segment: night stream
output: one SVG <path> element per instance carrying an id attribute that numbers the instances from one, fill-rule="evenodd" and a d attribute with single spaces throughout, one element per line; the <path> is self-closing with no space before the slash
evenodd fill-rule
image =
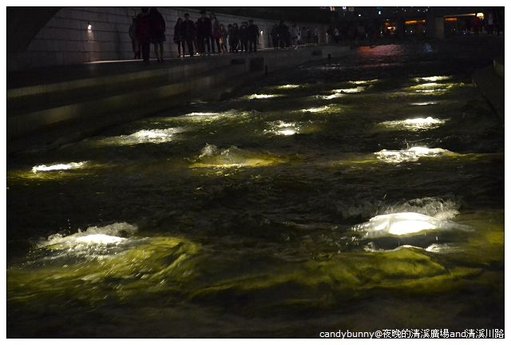
<path id="1" fill-rule="evenodd" d="M 187 110 L 171 111 L 110 129 L 99 135 L 52 150 L 27 153 L 8 163 L 8 217 L 7 328 L 9 337 L 317 337 L 321 331 L 419 328 L 460 330 L 504 327 L 504 137 L 503 120 L 497 117 L 471 81 L 470 72 L 486 62 L 475 57 L 442 58 L 428 45 L 359 47 L 348 57 L 307 64 L 257 83 L 222 102 L 194 102 Z"/>

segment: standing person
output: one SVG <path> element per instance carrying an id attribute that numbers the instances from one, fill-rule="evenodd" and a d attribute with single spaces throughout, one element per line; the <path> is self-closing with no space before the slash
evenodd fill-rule
<path id="1" fill-rule="evenodd" d="M 221 53 L 221 45 L 220 41 L 222 35 L 219 21 L 214 17 L 213 16 L 212 33 L 212 40 L 213 38 L 212 46 L 213 54 L 215 51 L 215 44 L 217 49 L 218 53 Z"/>
<path id="2" fill-rule="evenodd" d="M 163 43 L 166 39 L 165 36 L 165 32 L 166 26 L 165 21 L 161 13 L 155 7 L 151 7 L 149 11 L 150 25 L 150 30 L 151 42 L 154 46 L 154 51 L 158 62 L 163 63 Z"/>
<path id="3" fill-rule="evenodd" d="M 292 46 L 296 49 L 298 44 L 298 28 L 296 24 L 297 23 L 294 23 L 291 28 L 291 42 Z"/>
<path id="4" fill-rule="evenodd" d="M 129 35 L 131 39 L 132 43 L 132 48 L 134 55 L 134 59 L 140 59 L 140 49 L 141 51 L 140 43 L 138 40 L 136 31 L 137 29 L 137 17 L 132 17 L 132 22 L 129 28 Z"/>
<path id="5" fill-rule="evenodd" d="M 239 37 L 239 31 L 237 23 L 235 23 L 230 27 L 229 36 L 229 41 L 230 49 L 232 53 L 237 53 L 238 51 Z"/>
<path id="6" fill-rule="evenodd" d="M 320 43 L 320 33 L 318 27 L 314 27 L 313 36 L 314 43 L 316 44 L 316 45 Z"/>
<path id="7" fill-rule="evenodd" d="M 201 17 L 197 21 L 197 37 L 198 41 L 199 49 L 201 53 L 205 53 L 207 47 L 207 52 L 209 56 L 211 51 L 211 47 L 210 42 L 212 34 L 212 24 L 210 18 L 206 16 L 206 12 L 201 10 Z"/>
<path id="8" fill-rule="evenodd" d="M 178 57 L 184 57 L 185 53 L 185 40 L 183 32 L 183 21 L 181 17 L 179 17 L 174 28 L 174 35 L 173 40 L 175 44 L 176 42 L 178 49 Z"/>
<path id="9" fill-rule="evenodd" d="M 290 36 L 288 27 L 285 24 L 283 20 L 281 20 L 277 28 L 278 30 L 278 34 L 279 40 L 278 44 L 280 48 L 288 47 L 289 46 Z"/>
<path id="10" fill-rule="evenodd" d="M 249 48 L 249 52 L 257 52 L 257 46 L 259 35 L 259 30 L 258 26 L 254 24 L 253 20 L 249 20 L 249 24 L 247 28 L 248 40 Z"/>
<path id="11" fill-rule="evenodd" d="M 137 17 L 136 36 L 138 40 L 141 47 L 142 56 L 144 63 L 148 64 L 150 56 L 150 46 L 151 34 L 150 25 L 149 8 L 144 7 L 141 8 L 141 12 Z"/>
<path id="12" fill-rule="evenodd" d="M 248 27 L 246 22 L 243 22 L 239 29 L 239 37 L 241 44 L 241 52 L 248 52 Z"/>
<path id="13" fill-rule="evenodd" d="M 274 24 L 272 27 L 270 34 L 272 42 L 274 49 L 278 49 L 279 47 L 279 28 L 277 24 Z"/>
<path id="14" fill-rule="evenodd" d="M 182 24 L 182 33 L 184 40 L 187 44 L 190 57 L 194 57 L 194 42 L 196 34 L 196 30 L 194 22 L 190 19 L 189 13 L 185 13 L 184 18 L 185 18 Z M 184 48 L 183 50 L 183 57 L 184 55 Z"/>
<path id="15" fill-rule="evenodd" d="M 227 52 L 227 47 L 226 43 L 227 41 L 227 37 L 228 33 L 223 24 L 220 24 L 220 46 L 222 54 Z"/>

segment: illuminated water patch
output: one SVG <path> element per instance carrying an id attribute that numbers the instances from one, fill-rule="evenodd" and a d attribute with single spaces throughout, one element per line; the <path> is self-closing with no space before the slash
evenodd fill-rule
<path id="1" fill-rule="evenodd" d="M 431 76 L 427 77 L 420 77 L 414 78 L 414 81 L 418 82 L 422 82 L 424 81 L 428 82 L 432 82 L 448 80 L 452 79 L 452 76 Z"/>
<path id="2" fill-rule="evenodd" d="M 391 236 L 408 236 L 431 230 L 462 230 L 466 231 L 471 230 L 469 227 L 450 221 L 437 218 L 423 214 L 414 212 L 400 212 L 389 214 L 379 215 L 372 218 L 367 222 L 355 226 L 351 229 L 355 231 L 363 232 L 365 238 L 375 238 Z"/>
<path id="3" fill-rule="evenodd" d="M 126 146 L 142 144 L 160 144 L 170 142 L 176 139 L 176 134 L 181 133 L 186 130 L 183 128 L 167 128 L 163 129 L 144 129 L 133 133 L 129 135 L 123 135 L 101 139 L 98 143 L 105 145 L 111 145 Z"/>
<path id="4" fill-rule="evenodd" d="M 425 106 L 438 104 L 438 102 L 436 101 L 430 101 L 428 102 L 414 102 L 410 103 L 411 105 L 418 106 Z"/>
<path id="5" fill-rule="evenodd" d="M 314 107 L 302 109 L 299 111 L 303 112 L 318 113 L 319 113 L 328 111 L 332 109 L 332 106 L 327 105 L 327 106 L 318 107 Z"/>
<path id="6" fill-rule="evenodd" d="M 418 118 L 401 120 L 380 122 L 382 123 L 378 124 L 387 128 L 401 129 L 410 130 L 425 130 L 437 128 L 444 124 L 445 124 L 446 120 L 436 118 L 428 117 L 426 118 Z"/>
<path id="7" fill-rule="evenodd" d="M 80 259 L 101 259 L 127 249 L 134 242 L 131 238 L 138 230 L 136 226 L 124 222 L 98 227 L 94 226 L 88 228 L 84 231 L 78 230 L 78 232 L 67 236 L 60 234 L 56 234 L 49 236 L 47 240 L 42 241 L 37 244 L 36 249 L 32 254 L 32 257 L 38 260 L 65 260 L 70 261 Z"/>
<path id="8" fill-rule="evenodd" d="M 260 167 L 278 164 L 283 162 L 282 159 L 265 154 L 260 154 L 241 149 L 235 146 L 232 146 L 223 150 L 214 145 L 207 144 L 202 150 L 200 154 L 193 164 L 190 165 L 191 168 L 216 168 L 220 169 L 229 168 L 254 167 Z"/>
<path id="9" fill-rule="evenodd" d="M 222 113 L 214 112 L 193 112 L 185 115 L 183 116 L 190 117 L 204 117 L 217 116 L 222 115 Z"/>
<path id="10" fill-rule="evenodd" d="M 374 79 L 370 80 L 363 80 L 353 81 L 349 81 L 349 83 L 357 85 L 368 85 L 373 84 L 379 81 L 379 79 Z"/>
<path id="11" fill-rule="evenodd" d="M 247 98 L 245 99 L 252 100 L 269 99 L 273 98 L 282 97 L 282 95 L 274 94 L 253 94 L 245 97 Z"/>
<path id="12" fill-rule="evenodd" d="M 298 124 L 294 123 L 290 123 L 282 121 L 275 121 L 277 122 L 273 122 L 269 123 L 270 127 L 271 128 L 264 131 L 264 132 L 268 134 L 286 136 L 291 136 L 296 134 L 300 132 L 300 127 Z"/>
<path id="13" fill-rule="evenodd" d="M 42 165 L 34 166 L 32 169 L 32 173 L 45 172 L 62 171 L 80 169 L 84 167 L 88 162 L 86 161 L 82 161 L 84 162 L 77 162 L 63 163 L 51 165 Z"/>
<path id="14" fill-rule="evenodd" d="M 451 151 L 439 148 L 435 148 L 421 147 L 417 146 L 402 150 L 388 150 L 384 149 L 380 151 L 375 153 L 376 157 L 380 160 L 389 163 L 415 162 L 416 161 L 423 157 L 439 157 Z"/>
<path id="15" fill-rule="evenodd" d="M 346 96 L 345 94 L 341 93 L 336 93 L 328 95 L 323 95 L 317 96 L 315 97 L 323 99 L 328 100 L 339 98 Z"/>
<path id="16" fill-rule="evenodd" d="M 335 89 L 331 90 L 332 93 L 341 94 L 352 94 L 359 93 L 365 90 L 365 87 L 361 86 L 356 86 L 358 87 L 351 88 L 347 88 Z"/>
<path id="17" fill-rule="evenodd" d="M 416 93 L 442 93 L 454 87 L 457 84 L 451 83 L 444 83 L 430 82 L 426 82 L 428 83 L 424 83 L 412 86 L 409 87 L 409 90 L 413 91 Z"/>
<path id="18" fill-rule="evenodd" d="M 286 84 L 284 85 L 280 85 L 275 88 L 278 89 L 285 89 L 283 90 L 289 89 L 293 89 L 300 88 L 300 85 L 296 84 Z"/>

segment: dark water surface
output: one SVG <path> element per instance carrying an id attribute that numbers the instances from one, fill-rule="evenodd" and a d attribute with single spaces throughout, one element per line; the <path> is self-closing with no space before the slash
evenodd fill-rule
<path id="1" fill-rule="evenodd" d="M 300 67 L 252 86 L 232 99 L 219 102 L 197 102 L 181 113 L 170 112 L 130 123 L 57 150 L 27 154 L 8 163 L 8 337 L 317 337 L 320 331 L 338 330 L 369 331 L 386 328 L 421 328 L 462 330 L 472 328 L 503 328 L 504 298 L 503 122 L 491 110 L 469 78 L 473 69 L 488 62 L 475 55 L 444 57 L 427 45 L 360 47 L 350 57 Z"/>

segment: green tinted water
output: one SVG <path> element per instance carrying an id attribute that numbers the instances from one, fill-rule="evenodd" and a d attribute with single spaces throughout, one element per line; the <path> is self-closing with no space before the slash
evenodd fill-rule
<path id="1" fill-rule="evenodd" d="M 407 52 L 403 47 L 392 46 L 367 58 L 361 50 L 350 59 L 303 66 L 292 72 L 263 81 L 229 100 L 209 103 L 197 102 L 186 109 L 134 122 L 54 151 L 31 153 L 8 163 L 8 336 L 152 337 L 169 336 L 317 336 L 321 330 L 371 330 L 387 328 L 503 328 L 503 179 L 503 125 L 470 82 L 468 65 L 439 60 L 420 51 Z"/>

